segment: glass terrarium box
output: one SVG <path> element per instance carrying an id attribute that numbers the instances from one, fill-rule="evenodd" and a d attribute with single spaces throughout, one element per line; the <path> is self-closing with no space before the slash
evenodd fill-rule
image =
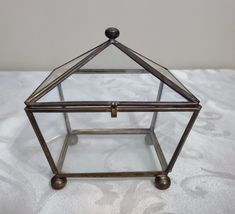
<path id="1" fill-rule="evenodd" d="M 108 28 L 105 32 L 108 40 L 83 54 L 54 69 L 49 75 L 28 98 L 25 102 L 25 110 L 52 171 L 54 175 L 51 180 L 51 184 L 54 189 L 60 189 L 64 187 L 69 177 L 153 177 L 155 181 L 155 186 L 160 189 L 167 189 L 171 183 L 168 175 L 171 171 L 177 159 L 201 108 L 198 100 L 168 69 L 120 43 L 115 39 L 120 35 L 117 28 Z"/>

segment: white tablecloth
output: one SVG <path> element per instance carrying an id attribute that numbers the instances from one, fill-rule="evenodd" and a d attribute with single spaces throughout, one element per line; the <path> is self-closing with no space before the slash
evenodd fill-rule
<path id="1" fill-rule="evenodd" d="M 50 169 L 23 109 L 25 99 L 46 76 L 46 72 L 0 72 L 0 197 L 0 213 L 8 214 L 30 214 L 34 213 L 47 214 L 59 213 L 64 214 L 70 213 L 93 214 L 128 214 L 173 213 L 177 214 L 220 213 L 233 214 L 235 209 L 235 130 L 235 83 L 235 70 L 173 70 L 173 72 L 201 101 L 203 108 L 171 174 L 172 185 L 168 190 L 162 191 L 155 188 L 153 184 L 153 179 L 126 178 L 122 179 L 69 179 L 66 187 L 59 191 L 53 190 L 49 183 L 52 176 Z"/>

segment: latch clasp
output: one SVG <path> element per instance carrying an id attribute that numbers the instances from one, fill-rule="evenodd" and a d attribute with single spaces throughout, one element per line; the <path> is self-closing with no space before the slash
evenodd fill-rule
<path id="1" fill-rule="evenodd" d="M 117 103 L 116 102 L 112 102 L 111 105 L 111 117 L 117 117 Z"/>

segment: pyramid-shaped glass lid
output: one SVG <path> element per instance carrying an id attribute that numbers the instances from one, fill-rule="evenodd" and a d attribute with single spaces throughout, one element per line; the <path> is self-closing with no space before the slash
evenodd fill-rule
<path id="1" fill-rule="evenodd" d="M 105 33 L 109 40 L 62 65 L 54 69 L 44 81 L 39 86 L 26 101 L 26 105 L 37 101 L 40 102 L 58 86 L 65 82 L 75 74 L 116 74 L 122 74 L 124 73 L 129 74 L 124 78 L 130 78 L 135 79 L 138 77 L 134 74 L 144 73 L 148 75 L 141 78 L 145 80 L 148 78 L 164 83 L 166 87 L 173 91 L 180 96 L 186 101 L 193 102 L 199 102 L 195 96 L 166 68 L 125 46 L 116 40 L 119 35 L 119 31 L 115 28 L 110 28 L 105 31 Z M 149 83 L 146 80 L 145 87 L 145 91 L 151 90 L 149 86 L 153 81 Z M 97 79 L 92 78 L 93 82 L 89 82 L 91 85 L 95 83 Z M 130 84 L 126 89 L 130 91 L 131 85 Z M 79 97 L 74 99 L 77 99 L 71 101 L 80 101 Z M 82 80 L 82 77 L 78 77 L 78 79 Z M 134 92 L 138 95 L 138 90 Z M 112 76 L 114 80 L 116 77 Z M 149 101 L 155 101 L 150 99 Z"/>

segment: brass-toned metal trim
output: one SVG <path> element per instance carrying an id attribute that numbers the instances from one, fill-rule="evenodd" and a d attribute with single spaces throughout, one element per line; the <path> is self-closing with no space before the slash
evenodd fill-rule
<path id="1" fill-rule="evenodd" d="M 150 106 L 173 107 L 197 107 L 198 105 L 197 103 L 189 102 L 171 102 L 161 101 L 163 102 L 157 101 L 62 101 L 60 102 L 39 102 L 28 105 L 31 107 L 46 107 L 46 106 L 50 107 L 55 106 L 59 107 L 62 106 L 107 106 L 107 105 L 111 106 L 111 104 L 115 102 L 117 106 L 141 106 L 145 107 L 146 106 Z"/>
<path id="2" fill-rule="evenodd" d="M 47 159 L 53 173 L 58 173 L 58 171 L 51 154 L 49 148 L 48 148 L 45 140 L 38 125 L 36 120 L 32 112 L 26 107 L 25 106 L 25 111 L 33 128 L 36 135 L 42 148 L 45 155 Z"/>
<path id="3" fill-rule="evenodd" d="M 86 177 L 94 178 L 101 177 L 99 178 L 110 177 L 154 177 L 158 175 L 162 175 L 166 173 L 162 171 L 134 171 L 132 172 L 101 172 L 83 173 L 59 173 L 58 176 L 65 177 Z"/>
<path id="4" fill-rule="evenodd" d="M 111 129 L 110 128 L 108 129 L 76 129 L 72 130 L 71 134 L 82 135 L 94 135 L 101 134 L 99 135 L 106 134 L 148 134 L 150 131 L 150 129 L 146 128 L 127 128 L 119 129 L 115 128 Z"/>
<path id="5" fill-rule="evenodd" d="M 150 73 L 144 69 L 82 69 L 81 67 L 81 69 L 75 72 L 74 74 L 145 74 L 148 73 L 146 74 Z"/>
<path id="6" fill-rule="evenodd" d="M 166 172 L 169 173 L 172 169 L 180 153 L 187 138 L 194 124 L 194 123 L 196 120 L 200 111 L 200 109 L 199 109 L 195 111 L 194 112 L 191 117 L 191 118 L 180 140 L 172 157 L 167 167 Z"/>
<path id="7" fill-rule="evenodd" d="M 53 113 L 60 112 L 88 112 L 98 112 L 96 113 L 103 112 L 110 112 L 111 109 L 110 106 L 104 106 L 106 107 L 100 106 L 96 106 L 92 107 L 88 106 L 79 107 L 73 106 L 69 106 L 71 107 L 38 107 L 30 108 L 29 111 L 36 112 L 55 112 Z M 160 112 L 171 112 L 169 111 L 176 112 L 186 112 L 184 111 L 192 112 L 199 109 L 198 108 L 198 107 L 154 107 L 140 107 L 136 106 L 130 107 L 119 106 L 117 109 L 118 112 L 153 112 L 157 111 Z"/>
<path id="8" fill-rule="evenodd" d="M 159 85 L 158 93 L 157 95 L 156 102 L 160 102 L 163 90 L 164 85 L 162 81 L 161 81 Z M 156 124 L 158 113 L 159 112 L 154 112 L 153 115 L 151 122 L 151 123 L 150 127 L 152 131 L 154 131 Z"/>
<path id="9" fill-rule="evenodd" d="M 152 141 L 153 144 L 158 157 L 160 163 L 163 171 L 165 171 L 167 167 L 167 165 L 168 165 L 165 157 L 160 145 L 156 136 L 154 132 L 152 131 L 150 131 L 150 134 Z"/>

